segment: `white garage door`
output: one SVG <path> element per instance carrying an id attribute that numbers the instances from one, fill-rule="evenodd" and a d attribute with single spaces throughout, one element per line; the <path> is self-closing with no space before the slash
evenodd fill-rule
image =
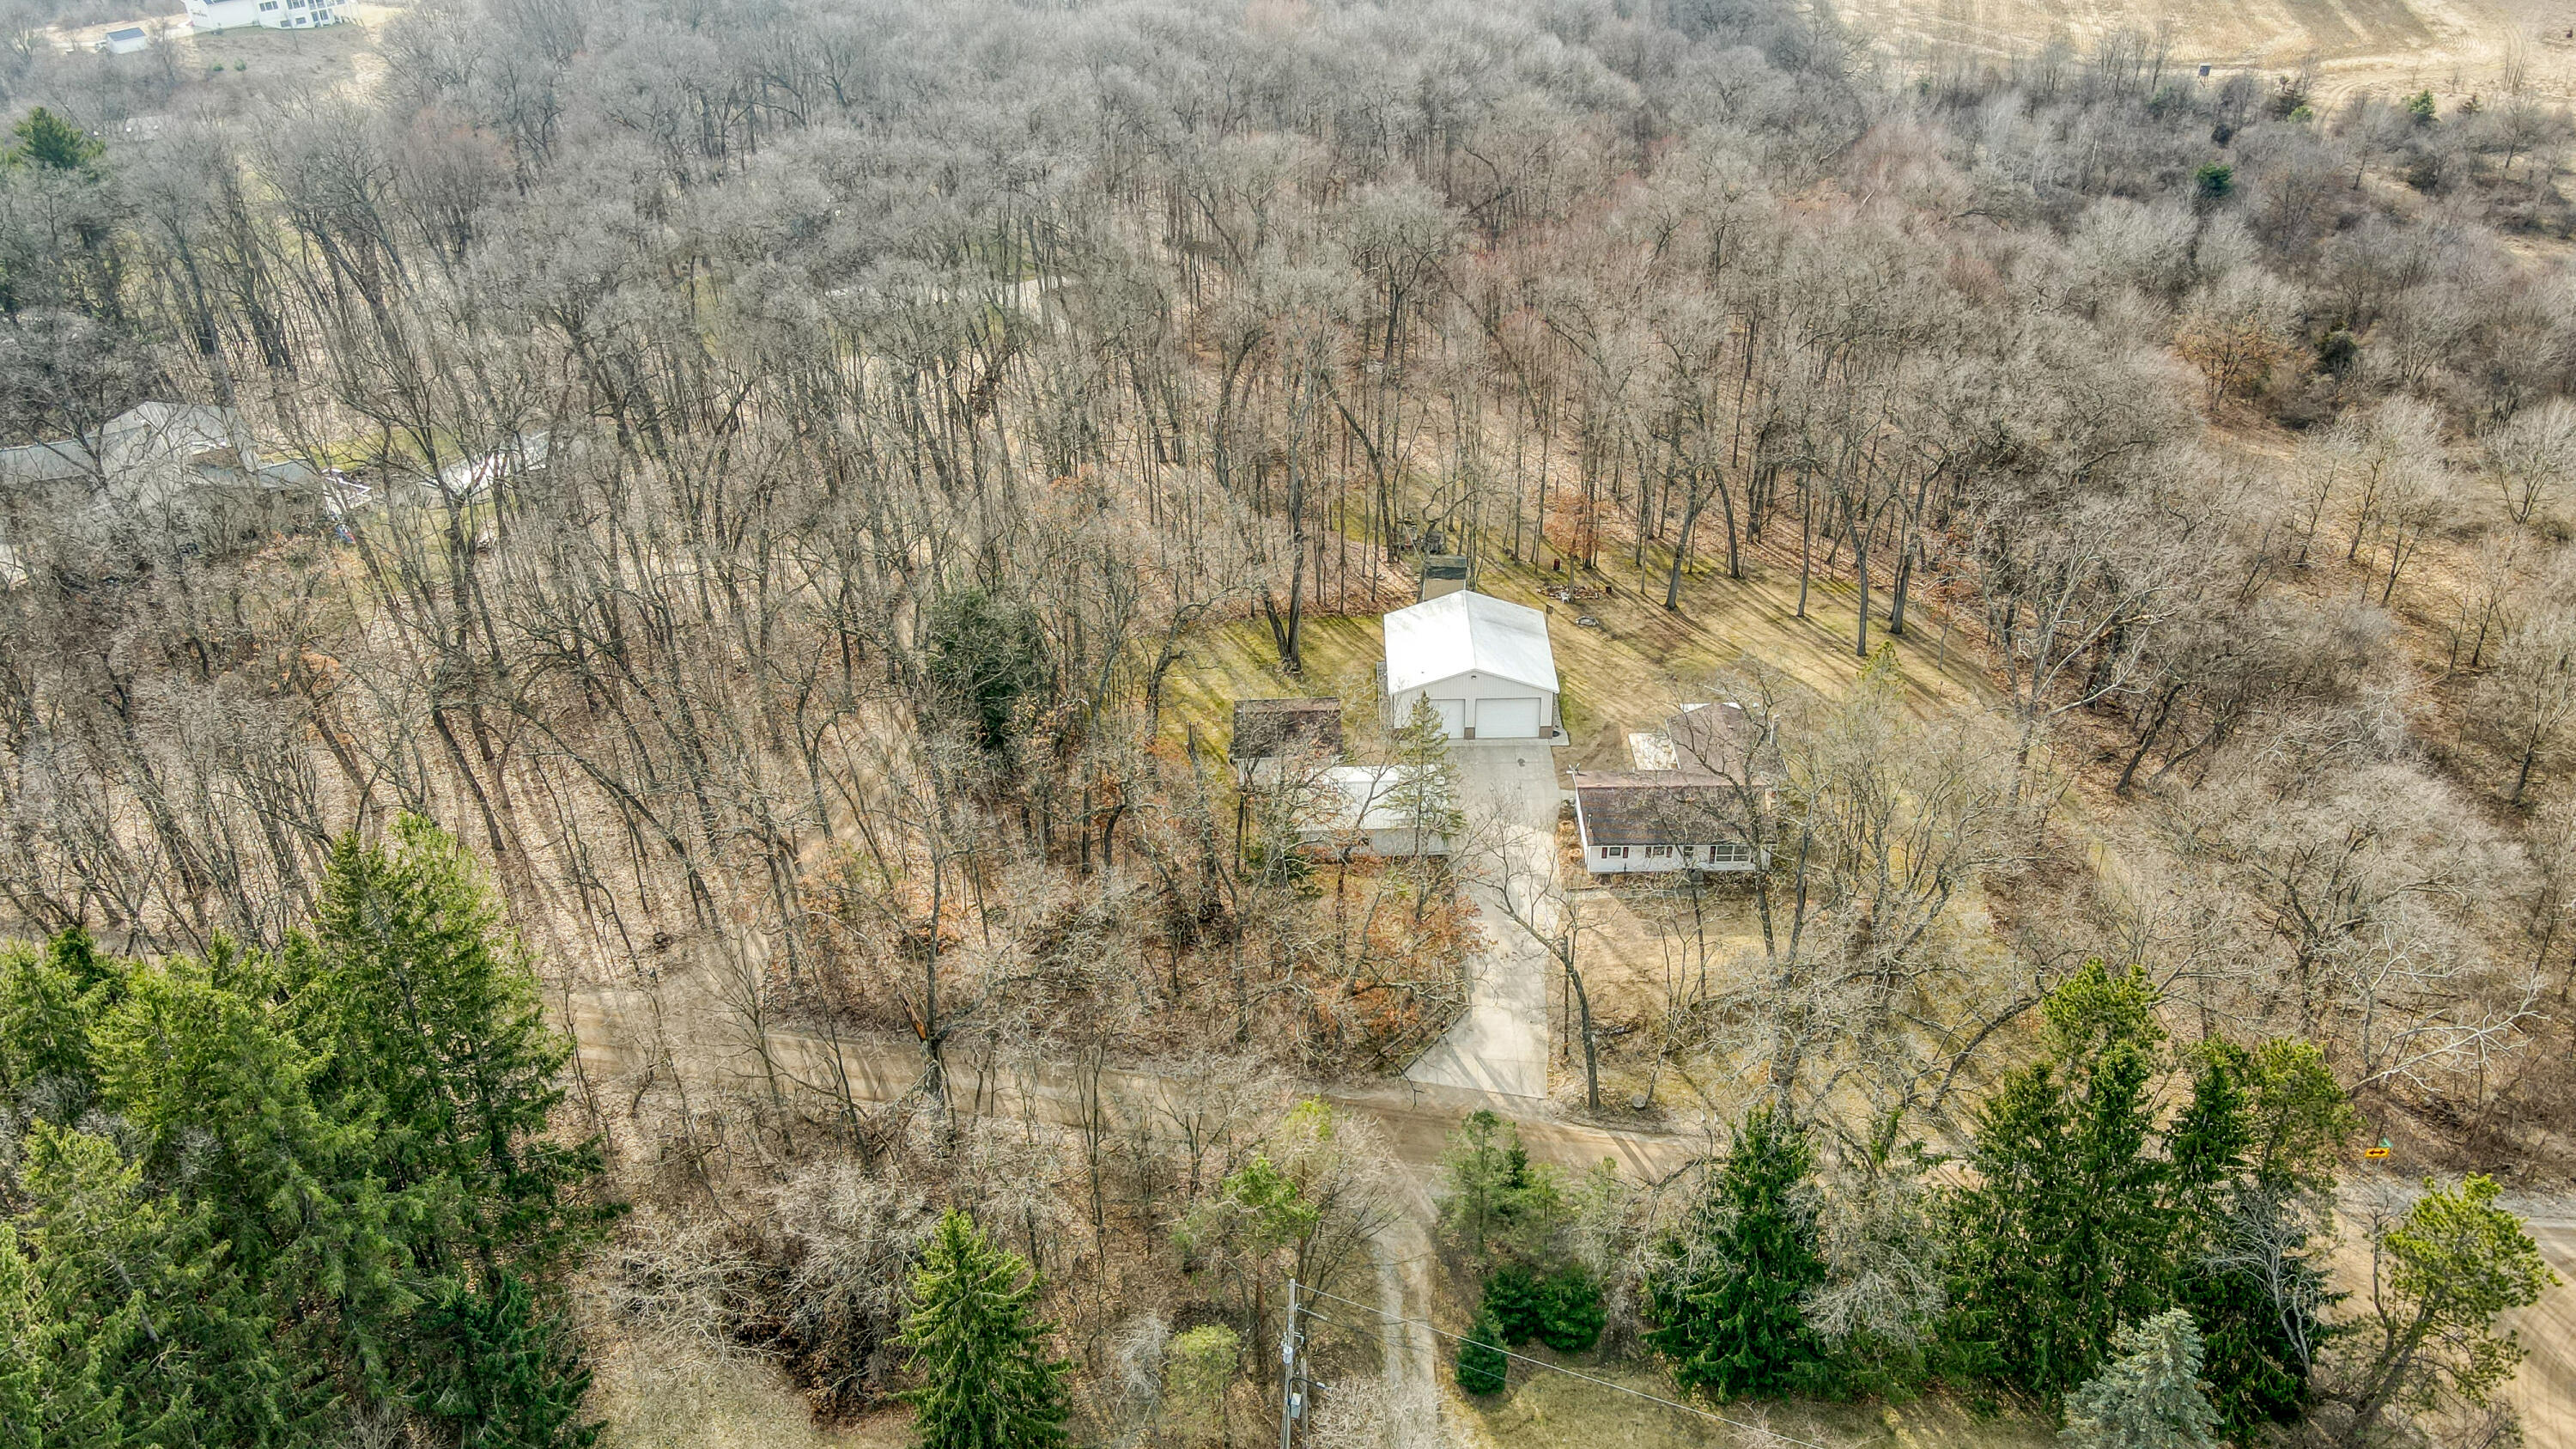
<path id="1" fill-rule="evenodd" d="M 1435 699 L 1430 702 L 1439 715 L 1444 732 L 1451 739 L 1463 738 L 1466 716 L 1466 701 L 1453 699 Z"/>
<path id="2" fill-rule="evenodd" d="M 1479 700 L 1477 715 L 1477 733 L 1479 738 L 1531 738 L 1539 735 L 1540 701 L 1535 698 Z"/>

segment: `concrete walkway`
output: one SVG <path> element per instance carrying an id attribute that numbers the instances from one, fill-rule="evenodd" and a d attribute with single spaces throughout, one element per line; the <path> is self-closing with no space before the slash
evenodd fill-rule
<path id="1" fill-rule="evenodd" d="M 1554 881 L 1559 792 L 1551 751 L 1544 740 L 1526 744 L 1458 743 L 1450 751 L 1467 821 L 1467 847 L 1457 861 L 1480 917 L 1487 944 L 1469 964 L 1471 994 L 1468 1014 L 1406 1070 L 1412 1082 L 1523 1097 L 1547 1096 L 1549 1044 L 1548 987 L 1555 959 L 1520 921 L 1527 920 L 1549 935 L 1560 929 L 1561 908 Z"/>

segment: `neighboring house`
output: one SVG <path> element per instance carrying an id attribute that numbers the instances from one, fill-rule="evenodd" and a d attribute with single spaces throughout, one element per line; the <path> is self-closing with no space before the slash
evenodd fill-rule
<path id="1" fill-rule="evenodd" d="M 1451 740 L 1480 742 L 1541 740 L 1553 745 L 1566 743 L 1559 716 L 1558 682 L 1544 612 L 1467 590 L 1440 596 L 1384 615 L 1385 660 L 1380 681 L 1391 727 L 1408 721 L 1417 700 L 1429 699 Z"/>
<path id="2" fill-rule="evenodd" d="M 226 550 L 242 540 L 317 523 L 331 512 L 330 480 L 299 461 L 262 462 L 239 416 L 230 409 L 148 401 L 107 422 L 92 444 L 65 439 L 0 449 L 0 541 L 11 543 L 13 559 L 23 552 L 16 546 L 32 536 L 103 536 L 119 519 L 140 519 L 178 529 L 189 548 Z"/>
<path id="3" fill-rule="evenodd" d="M 424 479 L 424 487 L 460 505 L 487 501 L 496 482 L 544 471 L 550 451 L 549 434 L 539 431 L 513 437 L 496 451 L 448 465 L 433 479 Z"/>
<path id="4" fill-rule="evenodd" d="M 1751 870 L 1757 863 L 1757 849 L 1731 827 L 1734 786 L 1713 776 L 1683 771 L 1651 770 L 1628 772 L 1569 772 L 1585 869 L 1595 875 L 1641 872 Z"/>
<path id="5" fill-rule="evenodd" d="M 276 29 L 304 28 L 334 24 L 342 19 L 347 0 L 185 0 L 191 30 L 199 34 L 253 26 Z"/>
<path id="6" fill-rule="evenodd" d="M 1450 846 L 1445 836 L 1425 828 L 1424 816 L 1445 813 L 1446 800 L 1420 798 L 1407 786 L 1415 774 L 1406 767 L 1394 765 L 1347 765 L 1324 768 L 1288 787 L 1302 792 L 1295 811 L 1300 844 L 1319 853 L 1385 857 L 1446 854 Z"/>
<path id="7" fill-rule="evenodd" d="M 151 44 L 151 38 L 145 29 L 139 26 L 128 26 L 111 30 L 105 33 L 99 44 L 99 49 L 107 53 L 120 55 L 136 53 L 146 49 Z"/>

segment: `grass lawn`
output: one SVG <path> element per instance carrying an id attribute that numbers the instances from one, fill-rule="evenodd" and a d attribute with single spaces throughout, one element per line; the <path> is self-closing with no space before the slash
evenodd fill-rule
<path id="1" fill-rule="evenodd" d="M 1848 687 L 1862 663 L 1852 649 L 1855 591 L 1847 582 L 1813 580 L 1806 618 L 1797 617 L 1796 559 L 1747 552 L 1744 580 L 1728 580 L 1715 568 L 1685 581 L 1680 611 L 1665 611 L 1661 578 L 1651 551 L 1645 574 L 1605 555 L 1600 575 L 1580 575 L 1580 583 L 1612 589 L 1607 598 L 1559 604 L 1540 592 L 1560 580 L 1543 569 L 1494 557 L 1484 562 L 1478 588 L 1487 594 L 1547 610 L 1571 748 L 1558 757 L 1569 768 L 1627 768 L 1627 732 L 1658 727 L 1680 703 L 1708 698 L 1708 675 L 1750 654 L 1829 695 Z M 1344 701 L 1349 754 L 1360 759 L 1381 734 L 1374 672 L 1384 653 L 1378 617 L 1373 615 L 1306 619 L 1302 635 L 1307 667 L 1301 679 L 1280 672 L 1268 626 L 1257 618 L 1211 627 L 1189 638 L 1186 658 L 1170 676 L 1172 730 L 1195 729 L 1203 749 L 1224 750 L 1234 699 L 1306 695 L 1337 696 Z M 1961 704 L 1991 704 L 1996 693 L 1977 665 L 1974 645 L 1955 630 L 1944 649 L 1940 620 L 1915 600 L 1906 637 L 1892 642 L 1912 707 L 1926 717 Z M 1874 586 L 1872 648 L 1883 642 L 1887 591 Z"/>
<path id="2" fill-rule="evenodd" d="M 1608 1387 L 1560 1375 L 1521 1368 L 1506 1393 L 1470 1407 L 1469 1418 L 1496 1449 L 1586 1449 L 1599 1445 L 1708 1446 L 1729 1449 L 1798 1449 L 1771 1436 L 1846 1449 L 2047 1449 L 2056 1439 L 2053 1425 L 2018 1412 L 1983 1418 L 1947 1396 L 1927 1396 L 1905 1404 L 1850 1403 L 1737 1404 L 1718 1409 L 1732 1424 L 1652 1403 Z M 1673 1386 L 1661 1374 L 1630 1368 L 1582 1366 L 1582 1371 L 1660 1398 L 1673 1398 Z"/>

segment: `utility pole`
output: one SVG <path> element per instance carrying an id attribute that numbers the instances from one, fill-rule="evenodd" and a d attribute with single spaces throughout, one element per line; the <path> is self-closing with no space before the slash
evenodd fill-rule
<path id="1" fill-rule="evenodd" d="M 1298 1326 L 1298 1284 L 1293 1275 L 1289 1278 L 1286 1320 L 1280 1340 L 1283 1390 L 1280 1441 L 1281 1449 L 1292 1449 L 1292 1436 L 1295 1424 L 1303 1412 L 1303 1386 L 1298 1370 L 1298 1359 L 1302 1341 Z"/>

